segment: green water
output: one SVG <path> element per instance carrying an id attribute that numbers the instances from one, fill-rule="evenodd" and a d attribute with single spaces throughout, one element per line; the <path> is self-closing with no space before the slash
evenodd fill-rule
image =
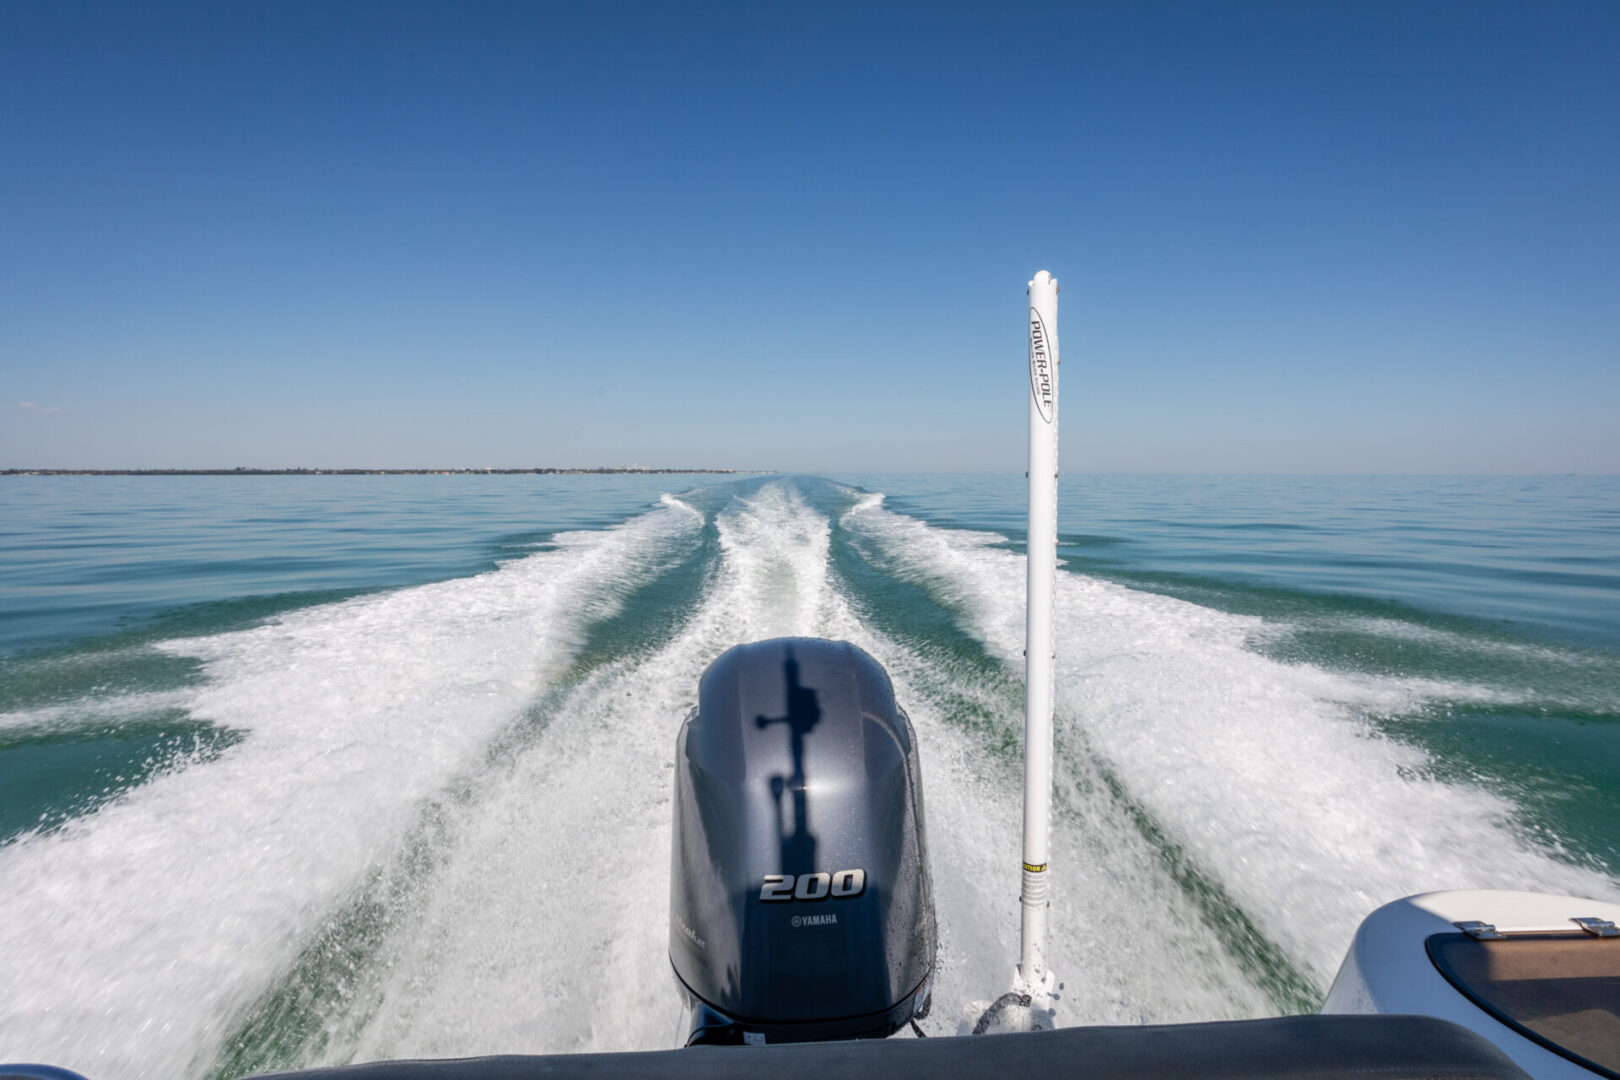
<path id="1" fill-rule="evenodd" d="M 946 1034 L 1005 981 L 1015 941 L 1020 695 L 1022 477 L 862 476 L 685 482 L 673 477 L 7 478 L 0 490 L 0 784 L 0 1057 L 52 1060 L 95 1076 L 232 1076 L 259 1069 L 397 1055 L 663 1046 L 675 1021 L 664 952 L 669 752 L 703 664 L 734 641 L 796 632 L 855 640 L 887 665 L 919 730 L 943 939 L 934 1031 Z M 1358 918 L 1382 901 L 1426 888 L 1508 886 L 1616 896 L 1620 850 L 1620 481 L 1614 478 L 1065 477 L 1060 518 L 1058 806 L 1053 911 L 1065 1023 L 1219 1018 L 1314 1008 Z M 1172 929 L 1143 941 L 1145 913 Z"/>

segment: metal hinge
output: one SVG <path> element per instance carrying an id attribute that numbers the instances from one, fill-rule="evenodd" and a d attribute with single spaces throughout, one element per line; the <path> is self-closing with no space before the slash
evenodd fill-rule
<path id="1" fill-rule="evenodd" d="M 1611 921 L 1595 917 L 1579 917 L 1570 919 L 1585 931 L 1595 936 L 1604 938 L 1613 937 L 1620 937 L 1620 929 Z"/>
<path id="2" fill-rule="evenodd" d="M 1491 924 L 1479 921 L 1459 921 L 1452 924 L 1470 937 L 1479 940 L 1500 940 L 1506 938 Z"/>

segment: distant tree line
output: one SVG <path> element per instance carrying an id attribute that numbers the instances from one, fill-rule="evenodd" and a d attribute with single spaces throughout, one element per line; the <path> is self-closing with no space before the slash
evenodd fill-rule
<path id="1" fill-rule="evenodd" d="M 223 469 L 2 469 L 0 475 L 13 476 L 23 475 L 122 476 L 226 476 L 249 475 L 522 475 L 677 474 L 732 474 L 750 472 L 769 472 L 774 470 L 745 470 L 706 468 L 650 468 L 633 466 L 629 467 L 561 468 L 547 467 L 525 468 L 459 468 L 443 469 L 421 468 L 395 469 L 327 468 L 291 468 L 269 469 L 239 467 Z"/>

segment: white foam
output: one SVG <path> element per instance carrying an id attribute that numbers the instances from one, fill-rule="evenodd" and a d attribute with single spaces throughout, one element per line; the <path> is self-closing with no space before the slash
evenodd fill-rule
<path id="1" fill-rule="evenodd" d="M 1066 796 L 1052 828 L 1053 895 L 1048 960 L 1065 984 L 1054 1018 L 1060 1025 L 1235 1018 L 1268 1012 L 1268 1001 L 1188 896 L 1175 884 L 1159 857 L 1111 797 L 1082 753 L 1065 757 Z M 950 720 L 963 705 L 961 676 L 874 634 L 862 643 L 888 667 L 915 724 L 923 754 L 923 775 L 941 944 L 935 991 L 936 1015 L 930 1022 L 936 1033 L 955 1034 L 970 1030 L 983 1005 L 1009 988 L 1018 953 L 1022 760 L 988 754 L 983 740 Z M 986 710 L 1000 725 L 1021 725 L 1018 700 L 993 694 L 969 707 Z"/>
<path id="2" fill-rule="evenodd" d="M 555 704 L 549 724 L 520 756 L 485 780 L 484 790 L 451 823 L 447 859 L 416 918 L 400 926 L 368 990 L 334 1024 L 321 1060 L 669 1046 L 679 1006 L 666 956 L 672 744 L 706 663 L 738 641 L 825 631 L 835 619 L 827 579 L 828 521 L 806 506 L 792 486 L 778 481 L 729 506 L 716 517 L 722 560 L 700 604 L 673 638 L 649 654 L 624 659 L 594 673 Z"/>
<path id="3" fill-rule="evenodd" d="M 1339 615 L 1330 619 L 1305 617 L 1265 626 L 1264 633 L 1268 640 L 1282 640 L 1304 631 L 1355 632 L 1389 640 L 1417 643 L 1462 660 L 1478 671 L 1473 683 L 1388 675 L 1377 680 L 1382 686 L 1403 686 L 1427 701 L 1545 709 L 1551 707 L 1612 713 L 1620 710 L 1620 700 L 1615 697 L 1613 658 L 1591 652 L 1499 640 L 1382 617 Z M 1551 686 L 1546 675 L 1532 676 L 1526 667 L 1530 665 L 1542 672 L 1557 672 Z M 1531 678 L 1539 685 L 1525 685 Z"/>
<path id="4" fill-rule="evenodd" d="M 828 572 L 829 522 L 780 481 L 731 506 L 716 519 L 723 559 L 700 606 L 670 642 L 597 671 L 555 705 L 549 727 L 455 817 L 446 845 L 449 854 L 417 916 L 400 924 L 371 984 L 325 1032 L 319 1060 L 669 1047 L 676 1030 L 677 1000 L 667 961 L 669 823 L 674 739 L 706 664 L 736 642 L 792 633 L 842 638 L 869 650 L 888 667 L 919 732 L 941 938 L 932 1030 L 952 1034 L 968 1004 L 1006 990 L 1016 952 L 1020 796 L 1013 763 L 986 754 L 981 740 L 946 721 L 951 709 L 972 698 L 977 708 L 1009 709 L 996 691 L 936 667 L 865 626 Z M 1056 844 L 1069 860 L 1055 919 L 1064 930 L 1057 956 L 1073 977 L 1059 1014 L 1068 1022 L 1251 1015 L 1265 1004 L 1139 838 L 1097 794 L 1083 830 L 1063 824 Z M 1152 935 L 1141 934 L 1143 897 L 1163 919 Z M 1116 869 L 1101 876 L 1073 872 L 1096 861 Z"/>
<path id="5" fill-rule="evenodd" d="M 465 770 L 568 658 L 585 626 L 685 544 L 702 519 L 673 502 L 615 529 L 557 536 L 555 547 L 476 577 L 407 589 L 299 611 L 246 631 L 167 643 L 165 649 L 202 659 L 207 680 L 189 701 L 193 716 L 249 734 L 213 763 L 161 777 L 51 835 L 27 838 L 0 851 L 0 1059 L 48 1060 L 102 1079 L 194 1076 L 210 1064 L 237 1012 L 284 972 L 312 927 L 374 866 L 390 855 L 422 799 Z"/>
<path id="6" fill-rule="evenodd" d="M 1024 565 L 997 534 L 937 530 L 863 499 L 843 520 L 881 563 L 933 591 L 1006 668 L 1002 683 L 928 648 L 902 644 L 873 629 L 830 567 L 832 524 L 786 481 L 773 481 L 716 516 L 721 558 L 695 609 L 669 639 L 547 695 L 543 729 L 513 726 L 574 651 L 580 632 L 653 568 L 692 548 L 700 518 L 678 501 L 617 530 L 559 537 L 555 547 L 475 578 L 308 609 L 253 630 L 169 646 L 204 660 L 207 685 L 186 693 L 194 716 L 251 733 L 219 760 L 152 783 L 57 834 L 0 851 L 0 1056 L 50 1059 L 102 1078 L 196 1075 L 210 1067 L 245 1007 L 271 988 L 372 871 L 394 866 L 421 805 L 459 778 L 468 794 L 444 802 L 427 878 L 412 881 L 377 954 L 341 1000 L 322 1002 L 325 1029 L 306 1048 L 315 1063 L 392 1056 L 668 1047 L 677 1001 L 667 962 L 670 783 L 674 735 L 706 663 L 735 642 L 796 633 L 847 639 L 871 652 L 888 668 L 919 735 L 941 942 L 931 1032 L 955 1033 L 974 1003 L 1006 990 L 1017 951 L 1019 762 L 987 752 L 986 738 L 1019 727 Z M 1508 802 L 1480 790 L 1428 781 L 1420 752 L 1375 736 L 1360 716 L 1415 708 L 1434 687 L 1272 661 L 1250 650 L 1262 623 L 1070 575 L 1060 575 L 1060 805 L 1053 836 L 1053 966 L 1064 981 L 1060 1023 L 1185 1020 L 1263 1014 L 1271 1002 L 1198 899 L 1187 894 L 1105 781 L 1102 768 L 1321 986 L 1362 913 L 1380 901 L 1425 887 L 1528 884 L 1610 897 L 1613 885 L 1521 839 Z M 504 731 L 512 750 L 492 765 L 486 755 Z"/>
<path id="7" fill-rule="evenodd" d="M 1323 989 L 1329 981 L 1360 918 L 1380 903 L 1411 893 L 1440 888 L 1532 888 L 1609 898 L 1620 893 L 1608 876 L 1570 863 L 1524 838 L 1510 801 L 1481 789 L 1428 779 L 1427 758 L 1414 747 L 1379 737 L 1364 718 L 1367 712 L 1402 712 L 1436 689 L 1413 681 L 1350 677 L 1309 665 L 1278 662 L 1248 649 L 1260 622 L 1073 574 L 1062 574 L 1057 594 L 1059 729 L 1081 736 L 1161 825 Z M 922 583 L 961 614 L 963 626 L 1007 663 L 1021 668 L 1024 563 L 1021 555 L 990 547 L 1004 537 L 938 529 L 872 505 L 852 511 L 849 522 L 872 538 L 898 572 Z M 1453 701 L 1469 688 L 1447 686 Z"/>
<path id="8" fill-rule="evenodd" d="M 1524 658 L 1540 662 L 1576 666 L 1594 666 L 1602 662 L 1595 657 L 1541 645 L 1495 640 L 1383 616 L 1338 615 L 1331 620 L 1309 619 L 1297 620 L 1291 628 L 1336 631 L 1348 630 L 1382 638 L 1413 641 L 1450 651 Z"/>
<path id="9" fill-rule="evenodd" d="M 191 689 L 184 690 L 135 692 L 102 697 L 87 697 L 51 705 L 0 713 L 0 730 L 21 731 L 57 731 L 89 726 L 116 725 L 188 706 L 196 696 Z"/>

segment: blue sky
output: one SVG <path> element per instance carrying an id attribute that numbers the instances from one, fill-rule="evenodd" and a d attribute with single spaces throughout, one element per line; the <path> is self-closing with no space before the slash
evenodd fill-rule
<path id="1" fill-rule="evenodd" d="M 0 467 L 695 465 L 800 470 L 1021 470 L 1024 452 L 1024 281 L 1042 267 L 1061 279 L 1063 466 L 1068 471 L 1405 472 L 1617 472 L 1620 461 L 1620 4 L 1216 3 L 825 5 L 228 3 L 178 7 L 13 0 L 0 5 Z"/>

